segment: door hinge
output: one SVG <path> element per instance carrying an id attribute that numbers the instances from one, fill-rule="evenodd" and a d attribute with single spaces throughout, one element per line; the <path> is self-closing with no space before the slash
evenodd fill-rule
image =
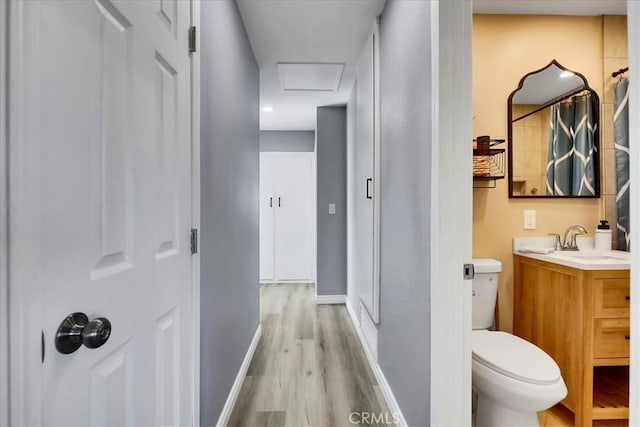
<path id="1" fill-rule="evenodd" d="M 189 29 L 188 35 L 189 43 L 189 52 L 191 53 L 196 52 L 196 27 L 192 25 Z"/>
<path id="2" fill-rule="evenodd" d="M 475 272 L 474 271 L 474 265 L 471 263 L 467 263 L 469 264 L 464 264 L 463 269 L 463 276 L 464 280 L 470 280 L 474 279 Z"/>
<path id="3" fill-rule="evenodd" d="M 190 246 L 192 255 L 198 253 L 198 231 L 196 228 L 192 228 L 190 234 Z"/>

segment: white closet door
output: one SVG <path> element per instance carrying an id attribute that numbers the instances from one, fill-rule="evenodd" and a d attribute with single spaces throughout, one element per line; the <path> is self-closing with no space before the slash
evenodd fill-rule
<path id="1" fill-rule="evenodd" d="M 274 279 L 274 187 L 274 175 L 273 156 L 268 153 L 261 153 L 260 164 L 260 281 L 268 281 Z"/>
<path id="2" fill-rule="evenodd" d="M 378 319 L 378 305 L 376 288 L 374 280 L 374 188 L 377 184 L 374 180 L 374 139 L 375 135 L 374 108 L 374 50 L 373 35 L 370 35 L 366 43 L 359 61 L 357 85 L 358 92 L 357 105 L 357 156 L 356 211 L 357 224 L 356 236 L 357 242 L 356 263 L 357 267 L 356 280 L 359 296 L 366 309 L 376 323 Z"/>
<path id="3" fill-rule="evenodd" d="M 312 182 L 312 156 L 308 153 L 288 153 L 274 156 L 275 178 L 274 211 L 275 239 L 275 276 L 277 280 L 312 280 L 313 243 L 312 202 L 313 193 Z"/>

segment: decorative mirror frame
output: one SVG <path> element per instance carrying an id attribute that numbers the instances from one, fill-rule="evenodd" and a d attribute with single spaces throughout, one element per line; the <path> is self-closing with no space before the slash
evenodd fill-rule
<path id="1" fill-rule="evenodd" d="M 511 199 L 522 199 L 526 198 L 535 199 L 565 199 L 569 198 L 586 199 L 600 198 L 601 194 L 601 160 L 600 156 L 602 147 L 600 135 L 600 127 L 601 123 L 600 110 L 600 100 L 597 92 L 590 87 L 587 80 L 584 75 L 575 71 L 569 69 L 560 64 L 555 58 L 549 64 L 537 70 L 532 71 L 524 75 L 520 80 L 517 88 L 511 92 L 508 98 L 507 106 L 508 120 L 508 138 L 507 142 L 508 154 L 508 197 Z M 585 86 L 579 90 L 574 91 L 564 94 L 545 103 L 535 110 L 522 117 L 523 118 L 549 107 L 554 104 L 570 97 L 576 94 L 588 90 L 594 96 L 598 106 L 598 161 L 596 165 L 598 178 L 595 187 L 595 195 L 591 196 L 583 196 L 569 195 L 565 196 L 551 195 L 513 195 L 513 129 L 512 122 L 513 118 L 512 101 L 515 94 L 522 88 L 527 77 L 540 72 L 552 66 L 555 65 L 562 70 L 570 72 L 581 79 Z"/>

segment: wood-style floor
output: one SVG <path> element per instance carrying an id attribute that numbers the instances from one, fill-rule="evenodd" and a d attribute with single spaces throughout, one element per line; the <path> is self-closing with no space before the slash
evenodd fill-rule
<path id="1" fill-rule="evenodd" d="M 392 420 L 351 320 L 344 305 L 314 305 L 315 285 L 303 284 L 268 284 L 261 286 L 261 311 L 262 335 L 229 421 L 229 426 L 334 426 L 377 425 L 357 422 L 371 416 L 360 414 L 365 413 L 386 416 L 385 420 Z"/>

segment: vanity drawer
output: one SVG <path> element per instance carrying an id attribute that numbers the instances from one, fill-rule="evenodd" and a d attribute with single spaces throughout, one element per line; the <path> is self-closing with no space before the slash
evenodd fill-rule
<path id="1" fill-rule="evenodd" d="M 594 319 L 594 347 L 593 358 L 599 358 L 629 357 L 629 337 L 630 331 L 628 318 L 619 318 L 617 319 Z"/>
<path id="2" fill-rule="evenodd" d="M 629 317 L 630 289 L 628 278 L 610 278 L 608 279 L 598 279 L 594 280 L 594 289 L 595 317 L 600 318 L 604 318 L 613 317 L 617 318 L 624 317 Z"/>

